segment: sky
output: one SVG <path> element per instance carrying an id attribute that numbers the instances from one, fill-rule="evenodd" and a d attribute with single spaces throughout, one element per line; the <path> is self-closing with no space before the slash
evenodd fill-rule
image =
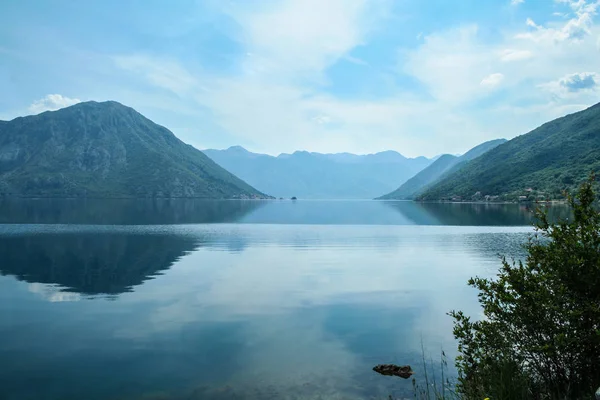
<path id="1" fill-rule="evenodd" d="M 0 119 L 6 120 L 69 106 L 78 102 L 114 100 L 134 108 L 199 149 L 240 145 L 252 151 L 276 155 L 297 150 L 364 153 L 394 150 L 411 157 L 463 152 L 486 140 L 519 136 L 552 119 L 583 109 L 600 101 L 600 0 L 175 0 L 171 1 L 153 0 L 8 0 L 0 2 Z"/>

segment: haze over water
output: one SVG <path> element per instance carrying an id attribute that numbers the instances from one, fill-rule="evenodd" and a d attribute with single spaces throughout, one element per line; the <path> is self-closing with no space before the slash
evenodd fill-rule
<path id="1" fill-rule="evenodd" d="M 428 357 L 439 360 L 440 348 L 451 356 L 456 352 L 447 311 L 457 308 L 477 317 L 476 293 L 465 285 L 471 275 L 492 275 L 499 265 L 498 254 L 519 257 L 519 247 L 531 232 L 531 212 L 518 205 L 444 204 L 359 201 L 283 201 L 113 200 L 33 200 L 14 202 L 0 200 L 0 399 L 229 399 L 380 398 L 410 394 L 411 382 L 377 375 L 370 368 L 379 363 L 412 364 L 420 380 L 421 341 Z M 553 208 L 553 216 L 565 212 L 560 208 Z"/>

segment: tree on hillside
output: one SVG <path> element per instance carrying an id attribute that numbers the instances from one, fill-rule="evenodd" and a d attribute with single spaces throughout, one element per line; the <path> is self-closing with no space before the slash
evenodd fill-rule
<path id="1" fill-rule="evenodd" d="M 496 279 L 472 278 L 468 283 L 479 291 L 478 297 L 483 310 L 483 318 L 475 322 L 458 310 L 450 313 L 454 320 L 454 334 L 459 344 L 459 356 L 456 361 L 459 372 L 458 390 L 464 398 L 482 399 L 489 396 L 492 400 L 521 398 L 548 399 L 589 399 L 600 384 L 600 213 L 595 209 L 594 176 L 579 188 L 575 197 L 568 196 L 573 218 L 551 225 L 544 211 L 537 210 L 536 232 L 526 245 L 527 255 L 525 261 L 509 262 L 504 258 Z"/>

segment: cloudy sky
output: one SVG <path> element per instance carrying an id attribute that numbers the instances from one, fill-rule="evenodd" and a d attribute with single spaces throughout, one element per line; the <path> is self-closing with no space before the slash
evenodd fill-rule
<path id="1" fill-rule="evenodd" d="M 391 149 L 412 156 L 462 152 L 483 141 L 500 137 L 511 138 L 552 119 L 600 102 L 600 0 L 195 0 L 10 1 L 0 3 L 0 120 L 51 110 L 88 100 L 115 100 L 133 107 L 198 148 L 223 148 L 238 144 L 254 151 L 275 154 L 302 149 L 314 151 L 367 153 Z"/>

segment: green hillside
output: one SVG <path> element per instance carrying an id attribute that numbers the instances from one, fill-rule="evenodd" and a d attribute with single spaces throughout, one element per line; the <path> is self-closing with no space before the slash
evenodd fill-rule
<path id="1" fill-rule="evenodd" d="M 553 120 L 526 134 L 517 137 L 499 146 L 470 162 L 463 168 L 447 176 L 418 196 L 418 200 L 441 200 L 453 198 L 463 200 L 478 199 L 484 195 L 499 196 L 499 200 L 514 200 L 526 195 L 529 200 L 561 198 L 563 189 L 573 189 L 586 179 L 590 171 L 600 171 L 600 103 L 583 111 Z"/>
<path id="2" fill-rule="evenodd" d="M 200 151 L 184 143 L 167 129 L 154 123 L 132 109 L 115 102 L 86 102 L 56 111 L 0 122 L 0 195 L 32 197 L 184 197 L 211 198 L 261 198 L 265 196 L 215 163 Z"/>
<path id="3" fill-rule="evenodd" d="M 480 156 L 490 150 L 505 142 L 505 139 L 498 139 L 483 143 L 473 148 L 463 155 L 458 157 L 450 154 L 445 154 L 440 157 L 433 163 L 418 173 L 393 192 L 378 198 L 378 200 L 395 200 L 412 199 L 421 193 L 427 188 L 439 181 L 449 174 L 457 171 L 466 165 L 466 163 Z"/>

